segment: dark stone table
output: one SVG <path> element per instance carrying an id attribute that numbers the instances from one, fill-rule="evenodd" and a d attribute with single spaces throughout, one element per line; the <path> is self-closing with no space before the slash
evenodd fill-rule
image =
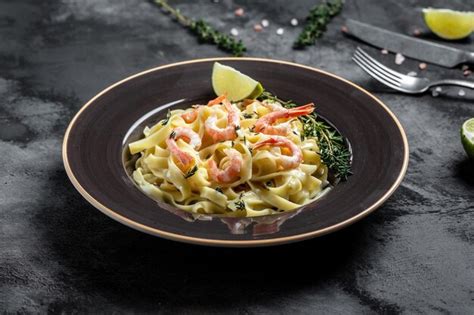
<path id="1" fill-rule="evenodd" d="M 0 7 L 0 310 L 8 312 L 94 313 L 99 312 L 256 314 L 261 313 L 474 313 L 474 165 L 468 162 L 460 143 L 459 128 L 463 121 L 474 115 L 473 96 L 456 97 L 457 89 L 442 97 L 401 95 L 375 83 L 350 60 L 357 43 L 339 33 L 344 17 L 351 17 L 404 33 L 423 25 L 418 8 L 430 5 L 441 7 L 449 5 L 456 9 L 474 10 L 473 1 L 404 1 L 348 0 L 342 15 L 333 20 L 325 36 L 314 46 L 300 52 L 290 48 L 298 30 L 288 24 L 292 17 L 302 20 L 314 1 L 173 1 L 186 15 L 205 17 L 220 29 L 228 31 L 236 26 L 249 49 L 247 55 L 288 60 L 325 69 L 362 85 L 380 97 L 399 117 L 406 130 L 410 145 L 410 165 L 404 182 L 383 207 L 362 221 L 342 231 L 317 239 L 279 247 L 250 249 L 218 249 L 180 244 L 140 233 L 113 221 L 89 205 L 72 186 L 65 173 L 61 159 L 62 138 L 67 124 L 78 109 L 101 89 L 131 74 L 166 63 L 195 58 L 225 55 L 212 46 L 196 44 L 196 39 L 145 0 L 92 0 L 12 1 L 2 0 Z M 460 69 L 448 70 L 429 64 L 423 75 L 430 77 L 463 77 Z M 252 26 L 263 18 L 270 20 L 270 26 L 261 33 L 254 32 Z M 420 72 L 417 61 L 407 60 L 399 70 Z M 383 56 L 374 48 L 367 50 L 394 67 L 393 55 Z M 232 11 L 239 6 L 245 7 L 245 16 L 236 19 Z M 452 44 L 474 50 L 473 39 Z M 277 27 L 285 27 L 283 37 L 276 34 Z"/>

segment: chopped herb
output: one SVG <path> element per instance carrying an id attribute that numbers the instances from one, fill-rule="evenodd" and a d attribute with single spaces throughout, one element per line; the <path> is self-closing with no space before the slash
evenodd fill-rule
<path id="1" fill-rule="evenodd" d="M 223 190 L 219 187 L 216 187 L 215 190 L 220 193 L 223 194 Z"/>
<path id="2" fill-rule="evenodd" d="M 170 134 L 169 138 L 172 139 L 174 139 L 176 135 L 176 132 L 173 130 Z"/>
<path id="3" fill-rule="evenodd" d="M 335 177 L 345 180 L 351 173 L 351 154 L 342 136 L 332 127 L 317 117 L 316 113 L 314 112 L 309 115 L 299 117 L 299 119 L 303 124 L 302 140 L 306 137 L 318 138 L 319 154 L 324 164 L 334 172 Z M 262 100 L 268 99 L 283 104 L 284 107 L 288 108 L 292 108 L 296 106 L 296 104 L 290 101 L 285 102 L 269 92 L 265 92 L 261 95 Z"/>
<path id="4" fill-rule="evenodd" d="M 231 141 L 231 147 L 234 147 L 234 141 Z"/>
<path id="5" fill-rule="evenodd" d="M 166 0 L 152 0 L 158 5 L 167 11 L 172 16 L 183 26 L 191 31 L 198 39 L 202 43 L 206 43 L 215 45 L 221 50 L 232 53 L 235 56 L 242 56 L 247 49 L 240 39 L 238 41 L 232 37 L 217 30 L 207 22 L 201 19 L 197 20 L 194 20 L 185 16 L 178 10 L 170 6 Z"/>
<path id="6" fill-rule="evenodd" d="M 288 108 L 292 108 L 297 107 L 297 104 L 290 100 L 288 101 L 284 101 L 280 99 L 275 95 L 267 91 L 264 91 L 258 98 L 259 101 L 269 100 L 273 102 L 277 102 L 281 104 L 282 104 L 283 107 Z"/>
<path id="7" fill-rule="evenodd" d="M 169 109 L 168 110 L 166 117 L 162 122 L 162 125 L 166 125 L 168 122 L 171 116 L 171 113 Z"/>
<path id="8" fill-rule="evenodd" d="M 235 202 L 235 205 L 237 210 L 241 210 L 241 211 L 245 210 L 246 206 L 245 207 L 245 202 L 242 200 L 238 200 L 240 201 Z"/>
<path id="9" fill-rule="evenodd" d="M 270 187 L 274 187 L 273 182 L 272 181 L 268 181 L 267 183 L 266 181 L 266 186 Z"/>
<path id="10" fill-rule="evenodd" d="M 248 149 L 251 155 L 252 153 L 253 155 L 253 149 L 249 147 L 248 148 Z"/>
<path id="11" fill-rule="evenodd" d="M 242 128 L 239 126 L 235 126 L 235 130 L 240 130 Z"/>
<path id="12" fill-rule="evenodd" d="M 294 44 L 294 48 L 303 48 L 307 46 L 314 45 L 316 41 L 316 39 L 321 37 L 324 33 L 326 31 L 327 25 L 331 20 L 335 16 L 340 13 L 343 7 L 344 1 L 342 0 L 333 0 L 331 1 L 326 1 L 323 3 L 315 6 L 311 9 L 309 14 L 306 19 L 305 25 Z"/>
<path id="13" fill-rule="evenodd" d="M 255 126 L 252 126 L 249 130 L 252 132 L 254 132 L 255 128 Z"/>
<path id="14" fill-rule="evenodd" d="M 244 144 L 246 145 L 247 144 L 246 140 L 246 136 L 244 136 L 243 139 Z"/>
<path id="15" fill-rule="evenodd" d="M 193 175 L 197 172 L 198 168 L 196 164 L 184 177 L 186 179 L 193 176 Z"/>
<path id="16" fill-rule="evenodd" d="M 292 130 L 293 134 L 297 135 L 298 137 L 298 133 L 297 132 L 293 130 L 293 132 Z"/>
<path id="17" fill-rule="evenodd" d="M 248 113 L 244 113 L 243 116 L 245 119 L 249 119 L 253 118 L 253 115 Z"/>

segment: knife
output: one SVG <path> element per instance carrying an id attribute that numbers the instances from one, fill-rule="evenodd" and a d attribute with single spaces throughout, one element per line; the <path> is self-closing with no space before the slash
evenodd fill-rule
<path id="1" fill-rule="evenodd" d="M 343 28 L 344 32 L 365 42 L 374 46 L 391 51 L 391 52 L 400 53 L 406 56 L 423 61 L 451 68 L 463 63 L 469 63 L 474 64 L 474 53 L 432 42 L 396 33 L 351 19 L 346 19 L 346 28 Z"/>

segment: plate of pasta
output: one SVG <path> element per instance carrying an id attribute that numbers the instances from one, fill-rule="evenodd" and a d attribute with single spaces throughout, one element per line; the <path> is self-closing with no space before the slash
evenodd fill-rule
<path id="1" fill-rule="evenodd" d="M 128 226 L 153 235 L 190 243 L 218 246 L 257 246 L 281 244 L 323 235 L 354 223 L 380 206 L 398 187 L 406 171 L 408 160 L 408 143 L 402 126 L 388 107 L 368 92 L 347 80 L 314 68 L 282 61 L 252 58 L 211 58 L 183 62 L 154 68 L 122 80 L 101 92 L 82 107 L 72 120 L 66 132 L 63 145 L 63 158 L 67 174 L 75 187 L 93 206 L 112 218 Z"/>

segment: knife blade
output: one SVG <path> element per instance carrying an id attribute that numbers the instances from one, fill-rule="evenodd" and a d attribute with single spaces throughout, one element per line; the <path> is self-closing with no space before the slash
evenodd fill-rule
<path id="1" fill-rule="evenodd" d="M 470 52 L 436 43 L 396 33 L 351 19 L 347 19 L 345 25 L 344 32 L 365 42 L 374 46 L 396 53 L 400 53 L 408 57 L 431 63 L 450 68 L 454 67 L 462 63 L 469 63 L 474 64 L 474 52 Z"/>

